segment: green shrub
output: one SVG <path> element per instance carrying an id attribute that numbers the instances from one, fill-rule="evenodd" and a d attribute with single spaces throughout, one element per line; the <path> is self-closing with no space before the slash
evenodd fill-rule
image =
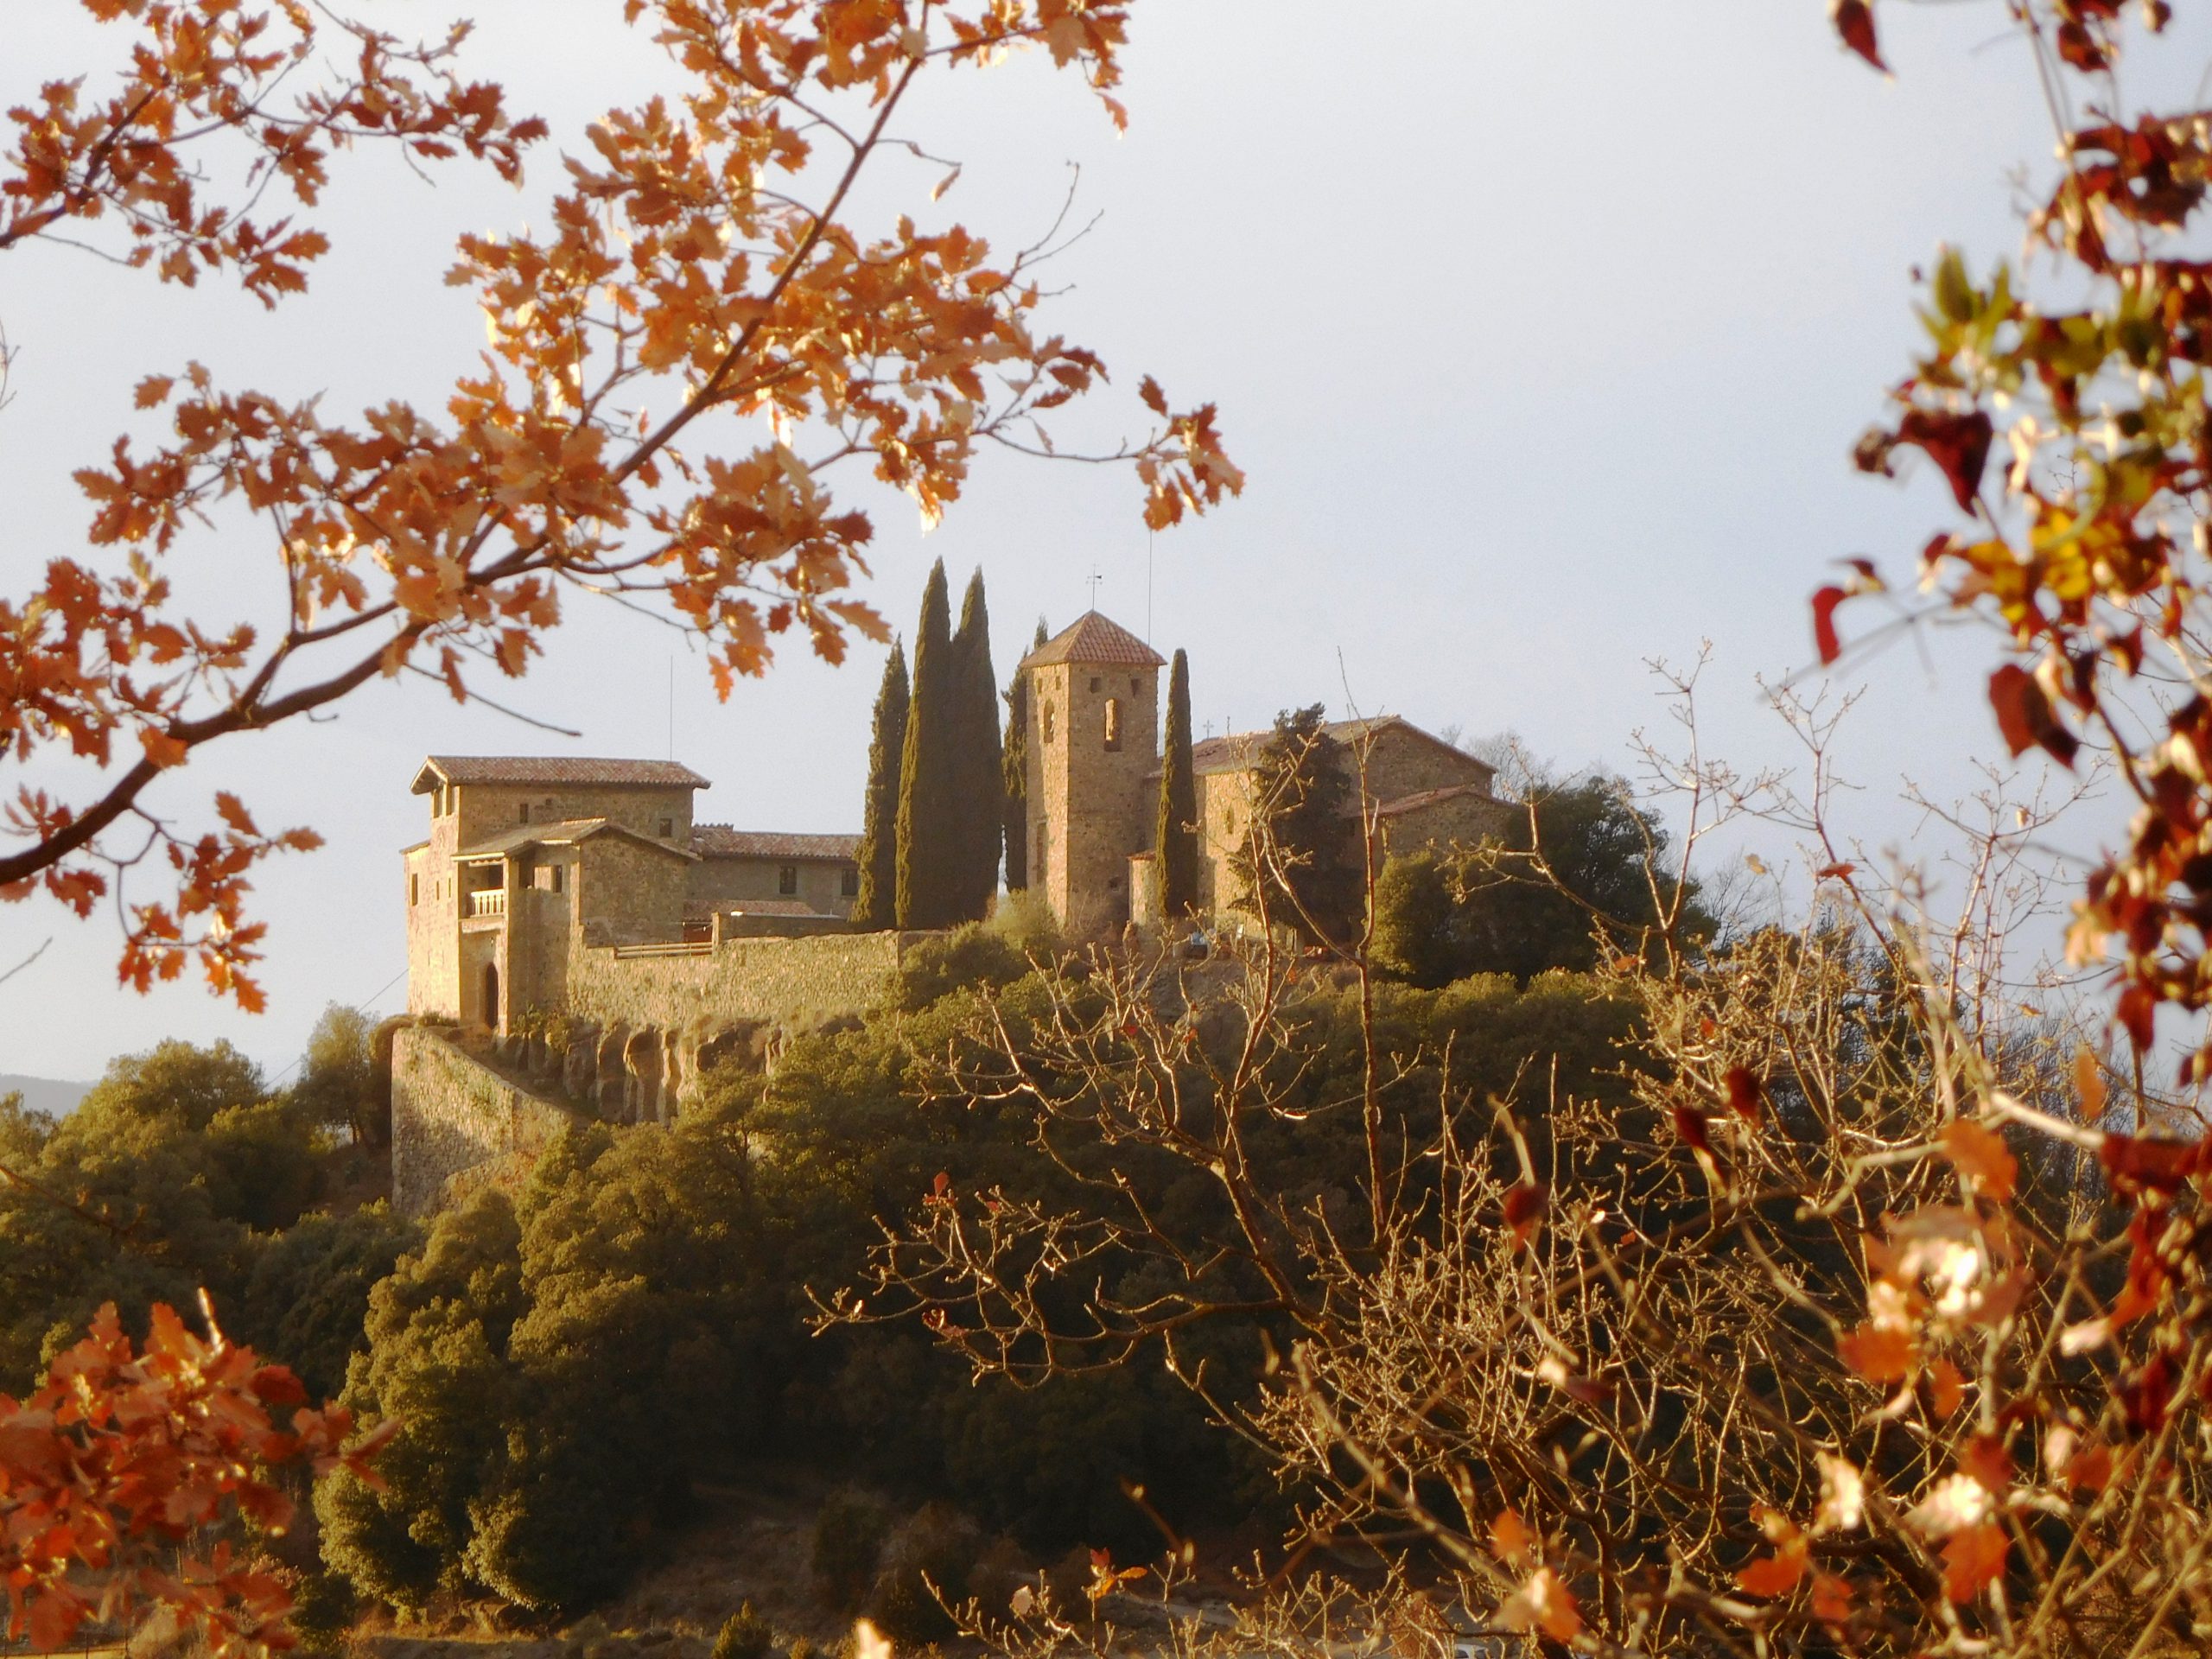
<path id="1" fill-rule="evenodd" d="M 827 1605 L 842 1614 L 859 1611 L 874 1578 L 890 1526 L 890 1516 L 881 1503 L 865 1494 L 845 1490 L 831 1494 L 818 1510 L 813 1532 L 810 1565 L 817 1592 Z"/>
<path id="2" fill-rule="evenodd" d="M 344 1637 L 361 1611 L 360 1601 L 350 1582 L 341 1574 L 321 1569 L 287 1575 L 295 1605 L 289 1622 L 303 1651 L 317 1655 L 336 1655 L 345 1650 Z"/>
<path id="3" fill-rule="evenodd" d="M 982 986 L 995 988 L 1019 980 L 1032 970 L 1028 959 L 1011 939 L 982 924 L 972 922 L 923 940 L 907 952 L 900 968 L 896 1005 L 901 1011 L 914 1012 L 931 1007 L 955 991 Z"/>
<path id="4" fill-rule="evenodd" d="M 774 1644 L 774 1631 L 767 1621 L 757 1613 L 748 1600 L 724 1622 L 712 1648 L 711 1659 L 766 1659 Z"/>
<path id="5" fill-rule="evenodd" d="M 973 1521 L 947 1506 L 932 1503 L 916 1513 L 888 1535 L 881 1548 L 866 1611 L 885 1634 L 900 1643 L 918 1644 L 945 1640 L 957 1632 L 946 1605 L 956 1606 L 966 1597 L 968 1580 L 981 1556 L 983 1540 Z"/>

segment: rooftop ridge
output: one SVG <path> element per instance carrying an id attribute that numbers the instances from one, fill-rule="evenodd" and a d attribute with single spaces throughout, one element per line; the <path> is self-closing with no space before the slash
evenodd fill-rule
<path id="1" fill-rule="evenodd" d="M 1022 669 L 1067 663 L 1158 668 L 1166 664 L 1166 659 L 1131 632 L 1094 609 L 1026 656 L 1018 666 Z"/>

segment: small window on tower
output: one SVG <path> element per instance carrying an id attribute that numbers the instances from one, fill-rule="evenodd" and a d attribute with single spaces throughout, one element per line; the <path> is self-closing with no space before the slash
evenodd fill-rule
<path id="1" fill-rule="evenodd" d="M 518 821 L 521 824 L 527 825 L 531 821 L 531 808 L 529 803 L 525 802 L 519 806 L 519 817 Z"/>
<path id="2" fill-rule="evenodd" d="M 840 893 L 842 897 L 851 898 L 857 896 L 859 887 L 859 872 L 856 867 L 848 866 L 842 870 L 840 879 Z"/>
<path id="3" fill-rule="evenodd" d="M 1102 687 L 1102 678 L 1094 677 L 1090 679 L 1089 689 L 1093 693 L 1100 692 Z"/>
<path id="4" fill-rule="evenodd" d="M 786 865 L 779 868 L 778 880 L 778 890 L 780 896 L 794 896 L 798 892 L 798 872 L 796 866 Z"/>
<path id="5" fill-rule="evenodd" d="M 1105 702 L 1103 730 L 1105 750 L 1118 751 L 1122 746 L 1121 700 L 1110 697 Z"/>
<path id="6" fill-rule="evenodd" d="M 1129 682 L 1130 694 L 1133 697 L 1140 695 L 1140 677 L 1132 676 Z"/>
<path id="7" fill-rule="evenodd" d="M 1043 741 L 1048 745 L 1053 741 L 1055 724 L 1053 706 L 1049 701 L 1042 705 L 1041 717 Z"/>
<path id="8" fill-rule="evenodd" d="M 664 817 L 659 820 L 659 837 L 664 839 L 672 839 L 674 832 L 674 822 L 672 818 Z"/>
<path id="9" fill-rule="evenodd" d="M 409 903 L 411 907 L 417 904 L 419 898 L 419 875 L 411 873 L 409 877 Z"/>

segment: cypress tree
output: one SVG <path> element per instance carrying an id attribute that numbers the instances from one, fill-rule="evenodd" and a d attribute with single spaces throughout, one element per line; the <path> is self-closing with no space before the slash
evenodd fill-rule
<path id="1" fill-rule="evenodd" d="M 1179 921 L 1194 909 L 1198 899 L 1198 848 L 1187 658 L 1184 650 L 1176 650 L 1171 667 L 1154 847 L 1162 919 L 1171 924 Z"/>
<path id="2" fill-rule="evenodd" d="M 983 578 L 978 568 L 968 585 L 952 648 L 957 683 L 957 744 L 958 897 L 961 919 L 982 919 L 998 886 L 1004 810 L 1004 791 L 996 680 L 991 658 L 988 610 Z"/>
<path id="3" fill-rule="evenodd" d="M 882 931 L 896 923 L 898 821 L 909 702 L 908 674 L 902 643 L 894 642 L 874 705 L 859 864 L 859 887 L 850 919 L 858 930 Z"/>
<path id="4" fill-rule="evenodd" d="M 1006 883 L 1009 892 L 1027 887 L 1027 854 L 1028 841 L 1027 776 L 1029 690 L 1027 674 L 1018 668 L 1004 697 L 1008 709 L 1002 752 L 1002 772 L 1004 792 L 1004 843 Z M 1031 650 L 1040 648 L 1049 638 L 1045 621 L 1039 617 Z"/>
<path id="5" fill-rule="evenodd" d="M 960 681 L 953 652 L 946 580 L 941 559 L 933 566 L 925 590 L 912 668 L 912 688 L 906 732 L 897 823 L 895 918 L 899 928 L 938 929 L 960 922 L 958 760 Z"/>

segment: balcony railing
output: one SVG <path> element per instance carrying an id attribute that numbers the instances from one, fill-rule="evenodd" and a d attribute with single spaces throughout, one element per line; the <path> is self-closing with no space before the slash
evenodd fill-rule
<path id="1" fill-rule="evenodd" d="M 468 893 L 470 918 L 498 918 L 507 914 L 507 896 L 504 888 L 493 888 L 474 891 Z"/>

